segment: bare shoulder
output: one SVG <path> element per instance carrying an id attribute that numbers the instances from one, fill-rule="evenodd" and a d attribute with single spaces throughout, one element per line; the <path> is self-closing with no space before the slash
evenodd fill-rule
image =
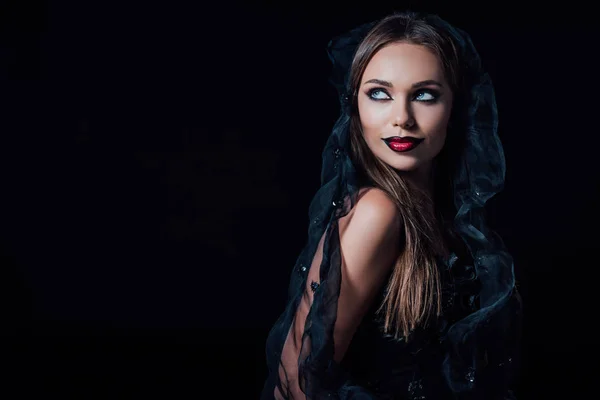
<path id="1" fill-rule="evenodd" d="M 401 224 L 401 215 L 394 201 L 382 190 L 375 188 L 369 188 L 360 192 L 356 203 L 350 213 L 340 221 L 340 238 L 342 250 L 347 267 L 360 270 L 366 269 L 373 271 L 374 266 L 378 266 L 382 272 L 388 269 L 397 256 L 400 249 Z"/>
<path id="2" fill-rule="evenodd" d="M 401 239 L 401 215 L 392 199 L 380 189 L 371 188 L 360 191 L 355 205 L 346 216 L 340 219 L 341 287 L 338 302 L 338 310 L 334 337 L 336 359 L 341 360 L 356 328 L 378 293 L 384 285 L 389 273 L 393 268 L 402 248 Z"/>
<path id="3" fill-rule="evenodd" d="M 377 188 L 365 188 L 360 191 L 357 201 L 354 207 L 353 214 L 351 219 L 359 220 L 363 220 L 372 224 L 393 225 L 400 222 L 400 213 L 396 205 L 389 195 L 382 190 Z"/>

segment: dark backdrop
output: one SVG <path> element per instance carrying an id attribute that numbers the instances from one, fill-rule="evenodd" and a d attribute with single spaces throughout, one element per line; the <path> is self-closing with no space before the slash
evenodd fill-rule
<path id="1" fill-rule="evenodd" d="M 505 191 L 490 202 L 489 220 L 513 254 L 525 306 L 523 366 L 517 388 L 520 398 L 575 397 L 591 387 L 592 370 L 587 367 L 596 338 L 592 300 L 597 285 L 593 278 L 598 220 L 597 116 L 598 72 L 597 53 L 598 30 L 588 9 L 572 4 L 530 10 L 485 2 L 476 7 L 458 2 L 403 2 L 355 5 L 260 2 L 195 5 L 184 3 L 78 1 L 47 3 L 17 1 L 0 6 L 2 128 L 0 284 L 5 373 L 1 390 L 78 398 L 107 397 L 135 398 L 158 393 L 173 398 L 257 398 L 265 376 L 264 343 L 268 330 L 283 309 L 289 274 L 306 238 L 308 205 L 319 184 L 321 148 L 338 114 L 337 96 L 327 82 L 330 66 L 325 50 L 328 39 L 356 25 L 408 7 L 435 12 L 471 34 L 496 85 L 507 170 Z"/>

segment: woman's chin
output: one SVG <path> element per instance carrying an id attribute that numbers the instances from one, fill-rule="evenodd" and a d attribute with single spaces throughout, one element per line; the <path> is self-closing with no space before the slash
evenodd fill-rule
<path id="1" fill-rule="evenodd" d="M 399 173 L 408 173 L 413 172 L 417 170 L 420 164 L 420 163 L 415 160 L 411 161 L 412 160 L 406 160 L 409 162 L 386 162 L 386 164 L 395 170 Z"/>

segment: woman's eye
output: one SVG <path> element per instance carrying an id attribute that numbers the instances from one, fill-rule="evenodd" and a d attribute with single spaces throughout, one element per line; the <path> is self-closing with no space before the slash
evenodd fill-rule
<path id="1" fill-rule="evenodd" d="M 375 100 L 383 100 L 390 99 L 390 98 L 387 94 L 387 93 L 382 90 L 378 89 L 375 89 L 369 92 L 369 97 Z"/>
<path id="2" fill-rule="evenodd" d="M 421 91 L 416 94 L 415 99 L 415 100 L 420 101 L 428 102 L 429 101 L 434 101 L 437 99 L 437 95 L 434 94 L 428 91 Z"/>

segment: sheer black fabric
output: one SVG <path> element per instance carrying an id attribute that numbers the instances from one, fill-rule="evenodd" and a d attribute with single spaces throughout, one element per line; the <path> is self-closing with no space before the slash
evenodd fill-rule
<path id="1" fill-rule="evenodd" d="M 439 257 L 439 267 L 443 274 L 443 313 L 437 322 L 418 330 L 410 341 L 390 337 L 382 333 L 382 324 L 375 310 L 381 302 L 383 290 L 359 326 L 342 361 L 335 362 L 333 336 L 341 284 L 340 221 L 356 204 L 362 185 L 350 157 L 349 128 L 352 98 L 348 96 L 348 73 L 356 47 L 375 23 L 369 23 L 331 41 L 328 50 L 333 66 L 332 83 L 340 92 L 341 112 L 323 152 L 322 183 L 309 208 L 310 223 L 307 242 L 294 267 L 289 288 L 288 304 L 268 336 L 266 350 L 269 373 L 261 399 L 273 399 L 277 387 L 282 398 L 305 399 L 442 399 L 446 398 L 477 399 L 498 399 L 513 398 L 509 388 L 516 364 L 521 305 L 515 285 L 512 259 L 499 236 L 485 225 L 484 204 L 504 187 L 505 164 L 502 146 L 497 134 L 497 114 L 493 86 L 468 35 L 437 17 L 431 15 L 425 17 L 431 24 L 442 28 L 457 44 L 464 64 L 464 83 L 466 96 L 455 101 L 453 124 L 448 133 L 454 138 L 445 153 L 454 155 L 451 182 L 454 213 L 447 226 L 456 239 L 448 259 Z"/>

